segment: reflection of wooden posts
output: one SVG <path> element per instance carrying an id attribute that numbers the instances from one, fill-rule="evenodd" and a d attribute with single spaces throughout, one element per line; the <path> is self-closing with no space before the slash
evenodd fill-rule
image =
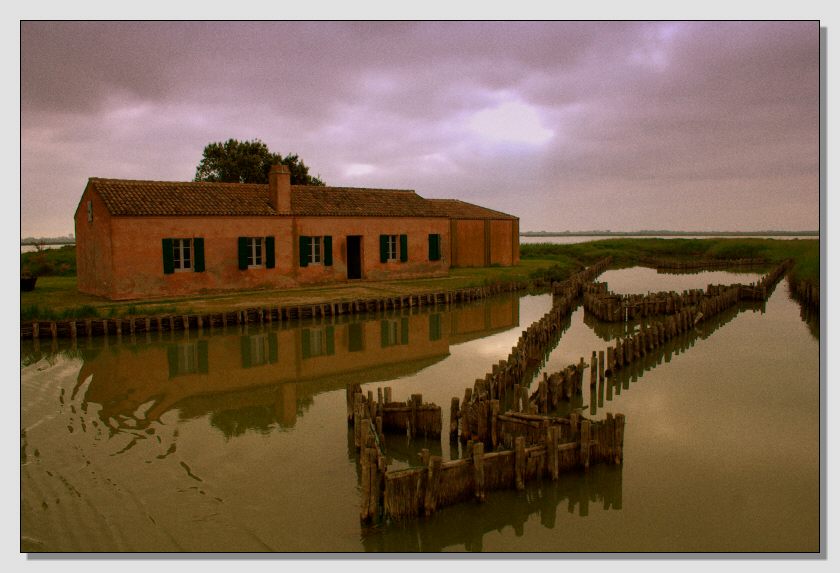
<path id="1" fill-rule="evenodd" d="M 599 365 L 598 369 L 599 381 L 603 381 L 605 377 L 604 368 L 605 370 L 605 354 L 603 350 L 600 350 L 598 354 L 598 359 Z"/>
<path id="2" fill-rule="evenodd" d="M 597 367 L 597 357 L 596 352 L 593 349 L 590 362 L 590 387 L 594 387 L 596 385 L 598 368 Z"/>
<path id="3" fill-rule="evenodd" d="M 472 455 L 474 473 L 475 497 L 478 501 L 483 502 L 485 498 L 484 459 L 484 445 L 481 441 L 473 444 Z"/>
<path id="4" fill-rule="evenodd" d="M 495 399 L 490 401 L 491 409 L 491 445 L 494 450 L 498 444 L 498 418 L 500 407 L 500 403 L 498 399 Z"/>
<path id="5" fill-rule="evenodd" d="M 552 425 L 548 427 L 546 441 L 548 470 L 552 480 L 556 481 L 559 476 L 558 449 L 560 433 L 560 427 L 557 425 Z"/>
<path id="6" fill-rule="evenodd" d="M 591 440 L 590 435 L 591 424 L 590 420 L 584 419 L 581 423 L 580 430 L 581 428 L 580 437 L 580 456 L 581 464 L 588 470 L 590 462 L 590 444 Z"/>
<path id="7" fill-rule="evenodd" d="M 625 415 L 620 413 L 615 415 L 614 421 L 615 425 L 614 446 L 614 463 L 618 464 L 622 462 L 623 458 L 623 441 L 624 437 Z"/>

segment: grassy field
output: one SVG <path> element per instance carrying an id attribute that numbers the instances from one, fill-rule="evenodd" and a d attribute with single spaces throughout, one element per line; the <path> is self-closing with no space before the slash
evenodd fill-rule
<path id="1" fill-rule="evenodd" d="M 641 258 L 763 258 L 776 262 L 790 257 L 797 262 L 792 272 L 796 278 L 819 283 L 819 242 L 814 240 L 736 239 L 610 239 L 574 244 L 521 244 L 521 264 L 515 267 L 453 268 L 448 277 L 427 279 L 348 283 L 280 290 L 262 290 L 210 293 L 184 297 L 124 302 L 116 302 L 78 292 L 75 274 L 75 247 L 67 247 L 22 255 L 22 269 L 39 265 L 41 270 L 35 291 L 21 293 L 21 320 L 168 314 L 182 314 L 214 312 L 252 307 L 323 303 L 424 293 L 510 282 L 523 282 L 535 279 L 562 280 L 586 266 L 606 256 L 612 256 L 617 266 L 632 265 Z M 72 259 L 72 274 L 67 270 Z"/>

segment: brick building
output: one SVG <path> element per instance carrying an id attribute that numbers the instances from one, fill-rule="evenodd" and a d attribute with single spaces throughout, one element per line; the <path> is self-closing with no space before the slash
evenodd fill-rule
<path id="1" fill-rule="evenodd" d="M 90 178 L 75 214 L 78 286 L 80 291 L 113 299 L 171 296 L 232 289 L 275 288 L 361 279 L 374 280 L 445 276 L 451 266 L 517 265 L 519 259 L 518 218 L 458 200 L 428 200 L 409 190 L 374 189 L 291 185 L 287 167 L 273 166 L 267 184 L 142 181 Z"/>

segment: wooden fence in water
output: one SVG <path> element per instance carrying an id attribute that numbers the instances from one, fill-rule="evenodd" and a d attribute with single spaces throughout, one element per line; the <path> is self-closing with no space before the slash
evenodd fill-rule
<path id="1" fill-rule="evenodd" d="M 766 259 L 760 258 L 716 259 L 703 258 L 681 259 L 673 259 L 649 257 L 639 258 L 639 264 L 661 270 L 673 271 L 688 270 L 692 271 L 711 270 L 738 267 L 761 266 L 770 263 Z"/>
<path id="2" fill-rule="evenodd" d="M 361 453 L 362 499 L 360 517 L 364 522 L 381 518 L 397 520 L 433 514 L 438 508 L 470 500 L 484 502 L 489 491 L 504 489 L 524 489 L 527 482 L 542 479 L 557 480 L 561 472 L 587 467 L 595 463 L 621 463 L 623 456 L 624 416 L 619 414 L 597 422 L 582 418 L 573 422 L 562 418 L 542 417 L 539 421 L 523 420 L 524 424 L 513 421 L 502 427 L 501 441 L 513 443 L 511 449 L 486 453 L 483 442 L 470 443 L 465 458 L 445 462 L 440 456 L 429 456 L 427 449 L 421 453 L 422 467 L 388 471 L 374 426 L 369 425 Z M 529 440 L 527 435 L 517 435 L 523 425 L 529 429 L 534 422 L 543 430 L 539 438 Z"/>
<path id="3" fill-rule="evenodd" d="M 417 436 L 430 437 L 440 437 L 442 426 L 441 407 L 431 403 L 423 403 L 421 394 L 414 394 L 405 402 L 393 402 L 391 387 L 377 389 L 377 400 L 369 390 L 366 398 L 359 384 L 352 384 L 347 387 L 347 422 L 354 425 L 354 441 L 357 448 L 366 442 L 365 434 L 369 423 L 375 429 L 376 434 L 380 436 L 387 432 L 392 432 L 405 434 L 412 438 Z"/>
<path id="4" fill-rule="evenodd" d="M 214 313 L 194 314 L 172 314 L 127 317 L 21 321 L 20 338 L 75 338 L 83 336 L 131 335 L 152 332 L 213 329 L 242 324 L 267 324 L 302 319 L 376 312 L 390 310 L 451 304 L 479 300 L 505 292 L 510 292 L 549 286 L 541 281 L 523 281 L 422 294 L 417 294 L 317 304 L 268 306 Z"/>

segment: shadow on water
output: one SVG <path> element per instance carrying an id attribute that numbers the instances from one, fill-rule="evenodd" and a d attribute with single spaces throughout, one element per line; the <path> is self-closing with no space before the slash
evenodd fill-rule
<path id="1" fill-rule="evenodd" d="M 552 530 L 556 527 L 558 510 L 586 518 L 595 507 L 605 511 L 622 509 L 622 465 L 597 465 L 590 468 L 588 472 L 578 471 L 561 474 L 557 481 L 544 481 L 527 484 L 524 491 L 493 491 L 484 503 L 464 503 L 442 509 L 430 517 L 366 528 L 362 532 L 362 542 L 366 551 L 385 552 L 437 552 L 447 550 L 483 551 L 485 534 L 492 533 L 511 527 L 516 537 L 525 535 L 525 524 L 538 515 L 541 527 Z M 445 523 L 458 524 L 454 527 L 445 527 Z"/>

